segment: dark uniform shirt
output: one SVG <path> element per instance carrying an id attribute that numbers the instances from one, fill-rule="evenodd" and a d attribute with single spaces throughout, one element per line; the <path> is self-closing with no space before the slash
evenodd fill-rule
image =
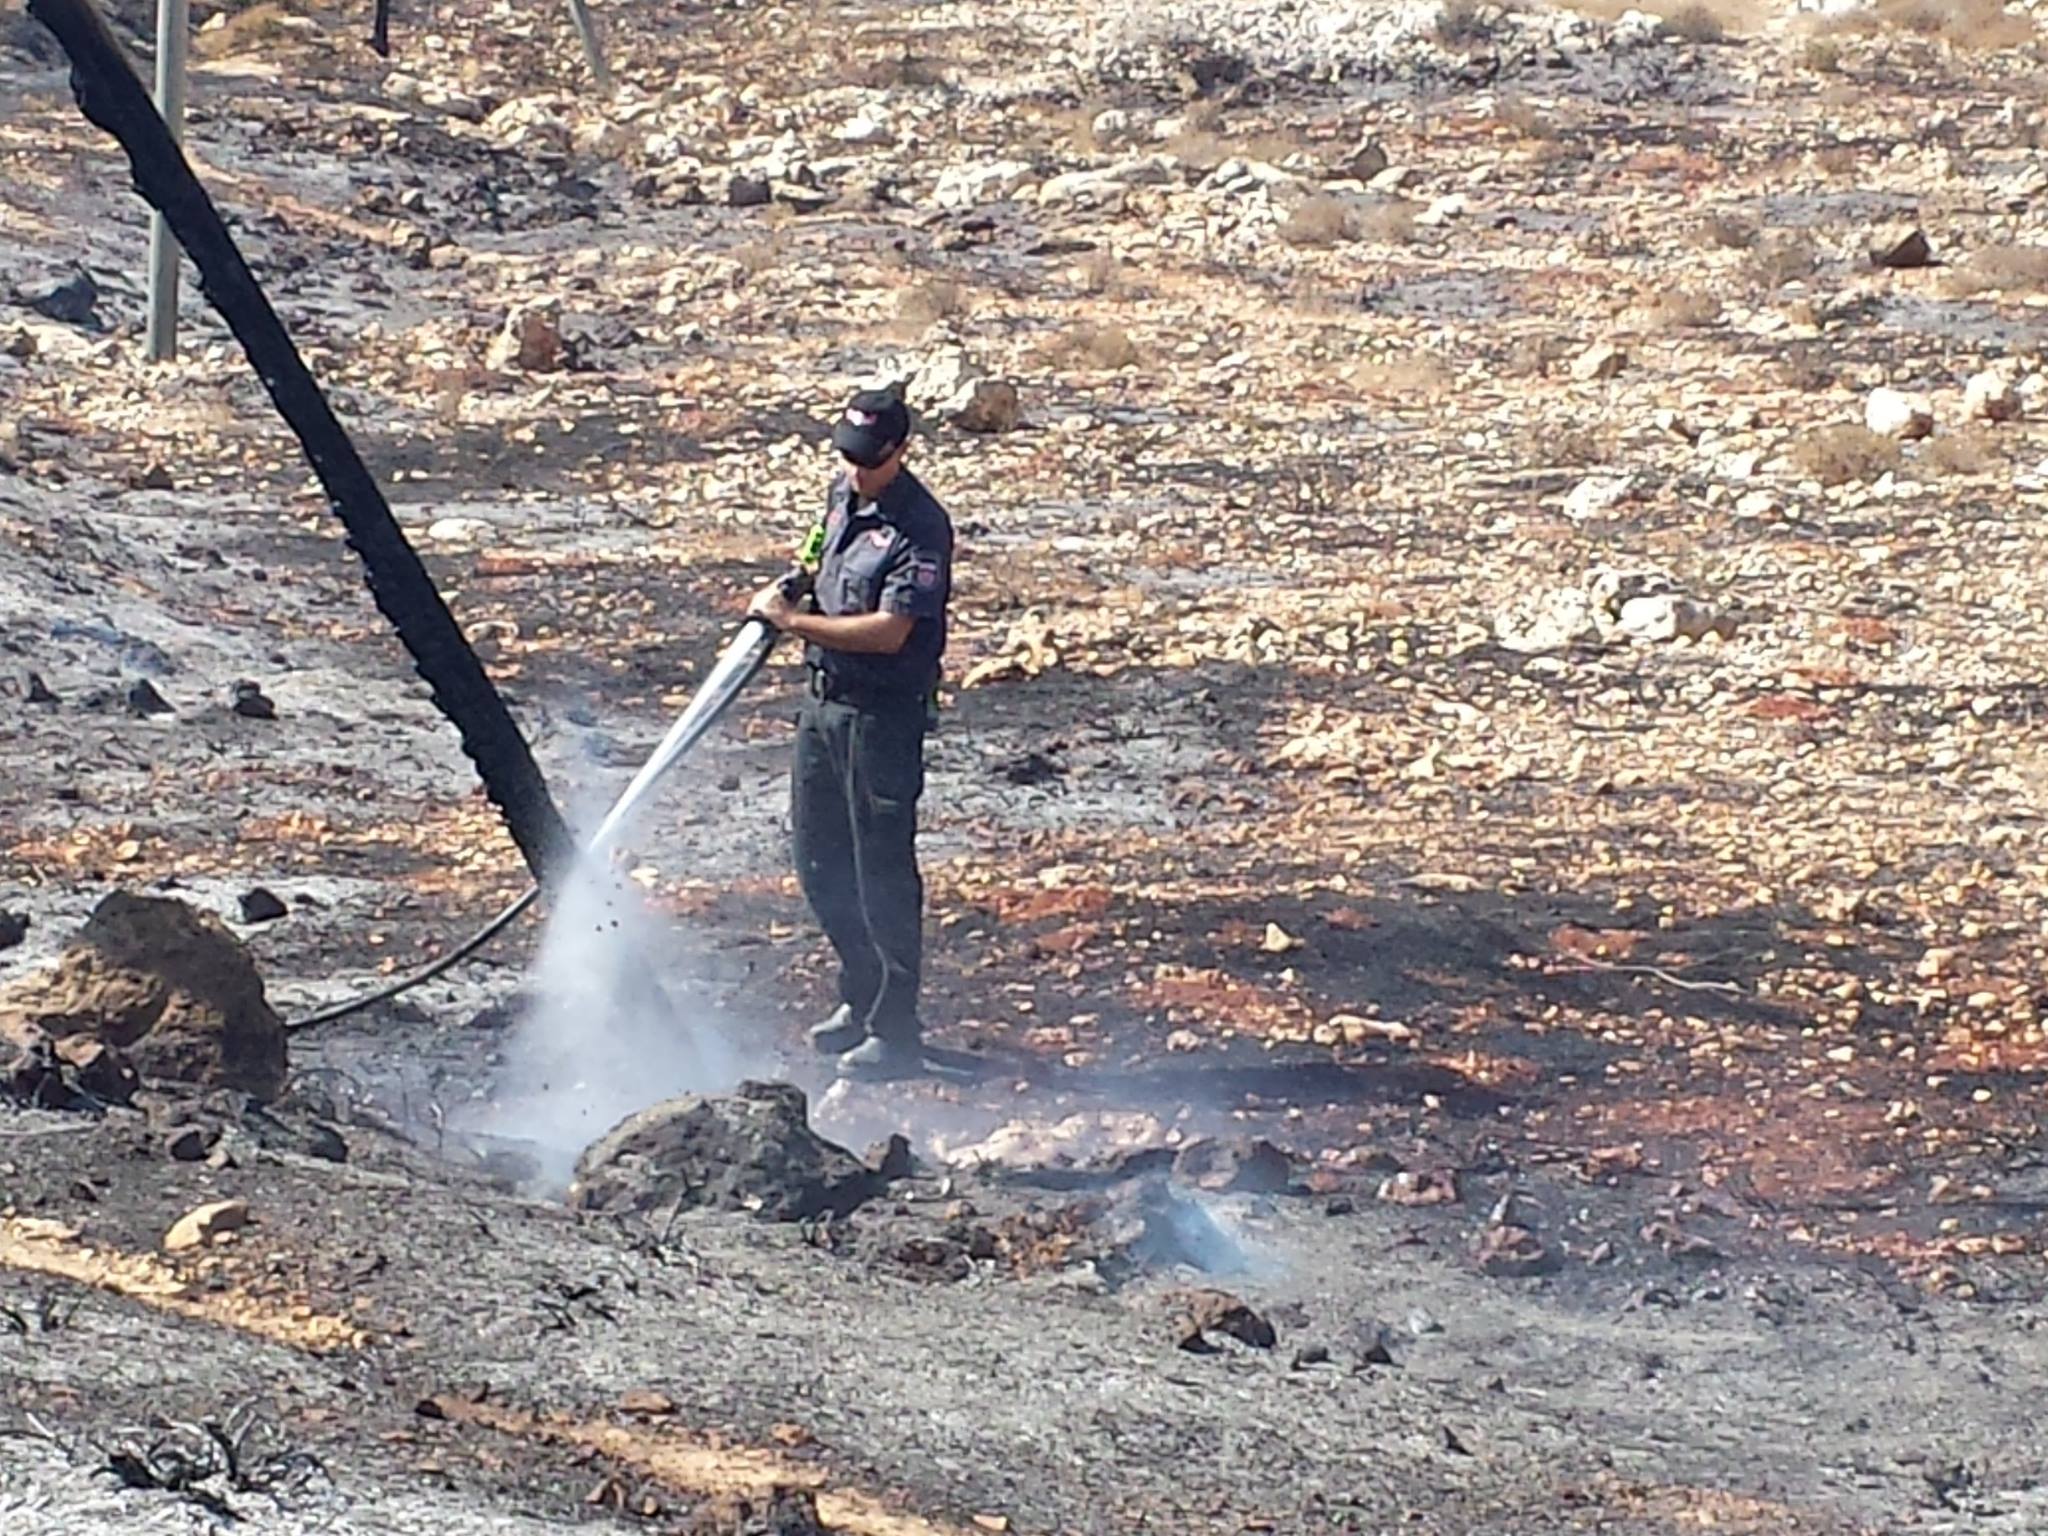
<path id="1" fill-rule="evenodd" d="M 907 616 L 915 621 L 902 649 L 893 655 L 858 654 L 809 645 L 806 654 L 810 665 L 823 671 L 830 685 L 854 693 L 922 698 L 935 688 L 945 647 L 954 535 L 947 513 L 907 468 L 898 472 L 876 502 L 856 505 L 851 478 L 841 473 L 830 489 L 814 592 L 819 613 L 835 617 L 881 612 Z"/>

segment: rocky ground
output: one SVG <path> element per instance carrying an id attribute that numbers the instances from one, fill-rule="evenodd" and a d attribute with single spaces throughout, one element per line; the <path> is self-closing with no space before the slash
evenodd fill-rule
<path id="1" fill-rule="evenodd" d="M 2027 1401 L 2041 1362 L 2042 772 L 2036 645 L 2048 461 L 2048 197 L 2039 13 L 1967 0 L 1595 13 L 1471 4 L 607 6 L 615 95 L 597 100 L 564 16 L 457 0 L 395 15 L 389 59 L 367 48 L 367 13 L 197 6 L 192 158 L 576 815 L 620 788 L 821 502 L 828 407 L 859 380 L 905 377 L 927 424 L 917 462 L 961 527 L 955 657 L 928 797 L 932 1031 L 966 1066 L 933 1084 L 849 1091 L 793 1051 L 824 971 L 782 852 L 793 658 L 784 655 L 677 780 L 625 866 L 660 917 L 650 948 L 694 1026 L 680 1044 L 603 1023 L 537 1050 L 512 1001 L 536 942 L 527 930 L 390 1007 L 295 1036 L 279 1122 L 171 1094 L 104 1115 L 0 1109 L 0 1526 L 309 1529 L 804 1528 L 863 1530 L 2036 1530 L 2046 1523 Z M 219 321 L 187 283 L 179 363 L 139 362 L 144 214 L 34 21 L 0 9 L 0 987 L 28 986 L 110 891 L 168 893 L 226 920 L 288 1019 L 442 953 L 521 888 L 519 860 L 366 595 L 315 484 Z M 746 1077 L 802 1083 L 817 1127 L 853 1148 L 900 1131 L 923 1161 L 839 1222 L 565 1207 L 553 1175 L 630 1108 Z M 1201 1137 L 1254 1135 L 1291 1155 L 1251 1189 L 1156 1165 Z M 179 1215 L 230 1198 L 254 1223 L 217 1246 L 158 1251 Z M 1256 1319 L 1183 1343 L 1202 1287 L 1225 1286 Z M 1148 1247 L 1161 1189 L 1195 1242 Z"/>

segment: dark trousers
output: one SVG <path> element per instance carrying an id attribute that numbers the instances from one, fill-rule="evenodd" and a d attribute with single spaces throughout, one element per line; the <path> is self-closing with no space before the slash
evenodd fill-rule
<path id="1" fill-rule="evenodd" d="M 926 716 L 922 699 L 884 700 L 873 704 L 807 699 L 798 720 L 792 783 L 792 824 L 795 862 L 803 892 L 839 957 L 841 998 L 872 1035 L 908 1044 L 921 1038 L 917 1004 L 921 973 L 923 886 L 915 855 L 917 805 L 923 789 Z"/>

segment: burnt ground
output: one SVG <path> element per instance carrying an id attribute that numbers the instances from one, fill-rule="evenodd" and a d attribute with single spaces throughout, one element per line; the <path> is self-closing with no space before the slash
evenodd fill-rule
<path id="1" fill-rule="evenodd" d="M 241 1147 L 225 1169 L 173 1163 L 147 1126 L 0 1109 L 0 1530 L 228 1527 L 289 1531 L 683 1529 L 720 1490 L 813 1486 L 828 1526 L 858 1531 L 2034 1531 L 2048 1524 L 2032 1401 L 2042 1362 L 2037 632 L 2010 604 L 2038 570 L 2038 420 L 1963 445 L 1902 490 L 1823 484 L 1770 458 L 1893 371 L 1931 388 L 2002 354 L 2039 299 L 1947 293 L 1822 252 L 1810 287 L 1732 296 L 1727 319 L 1629 331 L 1628 292 L 1750 280 L 1690 225 L 1701 198 L 1770 224 L 1806 206 L 1827 250 L 1916 199 L 1971 251 L 2028 248 L 2023 51 L 1971 56 L 1938 39 L 1834 38 L 1851 67 L 1819 83 L 1779 32 L 1706 51 L 1723 102 L 1439 99 L 1365 114 L 1434 193 L 1474 187 L 1485 231 L 1273 257 L 1131 241 L 1158 209 L 1085 215 L 1005 202 L 986 229 L 912 199 L 800 218 L 652 198 L 561 98 L 562 135 L 510 146 L 398 89 L 315 10 L 203 65 L 193 139 L 242 239 L 531 735 L 559 795 L 586 816 L 629 775 L 816 502 L 814 397 L 933 309 L 1028 378 L 1024 429 L 988 442 L 939 433 L 927 462 L 963 522 L 960 662 L 1020 661 L 952 699 L 931 760 L 932 1030 L 977 1070 L 915 1087 L 833 1089 L 793 1045 L 820 1002 L 823 963 L 782 858 L 789 657 L 678 777 L 633 859 L 659 918 L 649 945 L 694 1027 L 666 1045 L 611 1020 L 570 1043 L 579 1083 L 538 1095 L 510 1003 L 536 947 L 530 930 L 393 1006 L 294 1039 L 297 1093 L 343 1127 L 345 1165 Z M 9 45 L 0 73 L 8 252 L 0 317 L 0 906 L 31 919 L 6 976 L 46 959 L 108 889 L 172 890 L 234 922 L 288 1017 L 360 990 L 452 944 L 520 888 L 509 845 L 363 594 L 351 557 L 219 325 L 189 293 L 184 363 L 132 369 L 142 214 L 41 52 Z M 803 1082 L 828 1134 L 1023 1163 L 1255 1132 L 1299 1154 L 1298 1193 L 1211 1198 L 1243 1268 L 1095 1276 L 1058 1243 L 1021 1267 L 930 1247 L 963 1199 L 997 1219 L 1074 1197 L 930 1171 L 827 1232 L 698 1213 L 659 1223 L 580 1216 L 518 1181 L 651 1097 L 754 1075 Z M 1006 79 L 1009 23 L 900 18 L 922 54 L 853 5 L 810 18 L 912 109 L 971 88 L 961 153 L 1021 142 L 1046 170 L 1110 159 L 1060 125 L 1105 103 Z M 1495 605 L 1579 560 L 1656 558 L 1745 615 L 1728 646 L 1517 654 L 1488 638 Z M 677 68 L 752 74 L 766 117 L 819 84 L 790 61 L 782 14 L 619 9 L 614 40 L 636 100 L 691 105 Z M 508 377 L 479 360 L 508 306 L 557 285 L 586 311 L 645 330 L 576 374 Z M 472 89 L 547 72 L 531 35 L 457 4 L 407 67 Z M 1348 148 L 1359 109 L 1297 81 L 1229 103 L 1214 136 Z M 1172 1292 L 1225 1285 L 1275 1322 L 1275 1346 L 1180 1350 Z M 1663 406 L 1711 421 L 1775 508 L 1737 518 Z M 1507 350 L 1573 350 L 1615 329 L 1642 365 L 1599 396 Z M 204 1420 L 248 1430 L 241 1473 L 126 1489 L 111 1464 L 204 1462 Z M 149 1257 L 180 1212 L 242 1197 L 256 1224 L 204 1258 Z M 1538 504 L 1595 468 L 1643 474 L 1642 499 L 1587 527 Z M 1035 349 L 1080 314 L 1128 326 L 1139 362 L 1112 370 Z M 1941 104 L 1945 189 L 1863 190 Z M 82 260 L 105 286 L 106 331 L 44 320 L 25 302 Z M 1483 1274 L 1474 1257 L 1502 1201 L 1553 1262 L 1542 1275 Z M 1456 1187 L 1439 1206 L 1379 1199 L 1400 1170 Z M 288 916 L 242 925 L 237 898 L 261 883 Z M 227 707 L 243 677 L 277 701 L 273 723 Z M 422 231 L 457 260 L 411 265 L 402 238 Z M 1072 243 L 1117 256 L 1110 278 L 1071 269 Z M 124 700 L 146 677 L 173 708 L 143 719 Z M 1060 656 L 1031 656 L 1034 609 Z"/>
<path id="2" fill-rule="evenodd" d="M 1473 1271 L 1470 1210 L 1413 1209 L 1306 1194 L 1215 1196 L 1212 1209 L 1251 1267 L 1217 1277 L 1276 1321 L 1278 1345 L 1191 1355 L 1175 1347 L 1173 1290 L 1195 1276 L 1152 1273 L 1108 1293 L 1062 1267 L 1019 1277 L 985 1265 L 964 1281 L 921 1277 L 886 1239 L 938 1203 L 977 1198 L 992 1213 L 1015 1194 L 910 1179 L 836 1235 L 728 1217 L 621 1223 L 514 1198 L 358 1130 L 346 1166 L 243 1153 L 244 1166 L 215 1173 L 170 1167 L 119 1135 L 19 1114 L 11 1118 L 5 1159 L 16 1210 L 78 1226 L 89 1249 L 149 1253 L 169 1211 L 209 1198 L 247 1198 L 258 1222 L 199 1266 L 178 1309 L 71 1287 L 38 1273 L 22 1222 L 7 1227 L 10 1391 L 17 1423 L 48 1428 L 5 1440 L 10 1477 L 169 1438 L 151 1424 L 253 1411 L 267 1451 L 315 1457 L 320 1467 L 225 1496 L 260 1528 L 370 1530 L 422 1521 L 452 1531 L 599 1519 L 612 1489 L 656 1529 L 675 1526 L 705 1489 L 761 1476 L 748 1448 L 769 1447 L 779 1479 L 821 1488 L 827 1521 L 855 1530 L 971 1529 L 976 1514 L 1025 1530 L 1683 1531 L 2034 1530 L 2039 1498 L 2008 1472 L 2034 1455 L 2027 1407 L 2040 1346 L 2033 1305 L 1970 1310 L 1918 1296 L 1865 1269 L 1752 1252 L 1612 1265 L 1507 1281 Z M 1465 1176 L 1468 1206 L 1513 1183 L 1550 1219 L 1632 1224 L 1650 1201 L 1609 1185 L 1508 1172 Z M 173 1529 L 174 1494 L 101 1495 L 102 1506 Z M 298 1346 L 265 1333 L 326 1316 L 362 1334 Z M 34 1529 L 67 1529 L 55 1491 Z M 36 1308 L 54 1290 L 62 1317 L 46 1327 Z"/>
<path id="3" fill-rule="evenodd" d="M 278 1469 L 202 1485 L 248 1529 L 520 1529 L 614 1522 L 677 1530 L 716 1488 L 812 1485 L 833 1528 L 1055 1531 L 2031 1531 L 2042 1521 L 2029 1404 L 2041 1364 L 2040 1305 L 2026 1273 L 1987 1258 L 1968 1299 L 1931 1292 L 1892 1264 L 1814 1244 L 1805 1223 L 1859 1212 L 1795 1194 L 1798 1121 L 1738 1127 L 1712 1117 L 1648 1137 L 1604 1128 L 1686 1089 L 1682 1064 L 1615 1084 L 1617 1048 L 1570 1035 L 1520 1045 L 1532 1069 L 1505 1075 L 1393 1044 L 1336 1051 L 1242 1040 L 1194 1054 L 1165 1047 L 1166 1015 L 1113 1014 L 1112 1044 L 1070 1066 L 1023 1030 L 966 1022 L 993 969 L 1008 995 L 1059 995 L 1061 977 L 989 965 L 1003 926 L 968 914 L 937 941 L 938 1038 L 989 1063 L 981 1081 L 823 1092 L 817 1121 L 852 1146 L 898 1127 L 944 1149 L 1023 1126 L 1006 1156 L 1091 1156 L 1130 1140 L 1254 1129 L 1322 1163 L 1313 1191 L 1213 1200 L 1247 1267 L 1143 1272 L 1109 1292 L 1062 1263 L 1023 1275 L 985 1262 L 958 1279 L 905 1262 L 895 1233 L 928 1231 L 957 1199 L 1009 1211 L 1019 1193 L 914 1180 L 831 1236 L 711 1214 L 662 1222 L 584 1217 L 485 1180 L 479 1166 L 522 1128 L 489 1106 L 514 1031 L 502 1014 L 528 940 L 384 1010 L 294 1039 L 302 1085 L 408 1126 L 413 1144 L 353 1124 L 346 1166 L 254 1153 L 223 1172 L 170 1163 L 147 1131 L 8 1111 L 0 1139 L 9 1210 L 77 1231 L 58 1248 L 148 1255 L 175 1214 L 208 1198 L 246 1198 L 258 1224 L 196 1273 L 177 1307 L 58 1279 L 14 1227 L 1 1285 L 11 1433 L 0 1441 L 9 1529 L 75 1531 L 82 1516 L 173 1531 L 219 1519 L 190 1493 L 120 1490 L 108 1456 L 186 1440 L 163 1425 L 250 1414 Z M 237 770 L 262 811 L 286 817 L 309 778 L 373 761 L 378 797 L 459 780 L 449 747 L 378 644 L 297 644 L 298 669 L 274 684 L 287 729 L 192 710 L 159 725 L 87 712 L 44 790 L 101 783 L 117 753 L 153 771 L 169 887 L 226 910 L 245 880 L 202 873 L 221 822 L 181 796 Z M 669 978 L 735 1044 L 737 1068 L 825 1085 L 786 1043 L 815 992 L 818 957 L 780 872 L 782 685 L 776 679 L 686 773 L 658 861 L 690 873 Z M 1290 932 L 1322 935 L 1301 966 L 1342 970 L 1392 1018 L 1499 999 L 1505 1022 L 1564 1002 L 1630 1008 L 1641 978 L 1513 967 L 1571 908 L 1413 890 L 1359 901 L 1319 895 L 1260 908 Z M 396 939 L 457 934 L 511 885 L 405 889 L 435 867 L 432 851 L 328 836 L 257 842 L 291 917 L 247 932 L 286 1010 L 365 984 Z M 999 796 L 984 765 L 1055 740 L 1089 796 L 1145 815 L 1144 764 L 1213 744 L 1199 700 L 1152 697 L 1161 726 L 1081 729 L 1044 689 L 993 708 L 972 696 L 937 744 L 934 801 L 1057 818 L 1058 789 Z M 1275 1348 L 1177 1349 L 1173 1294 L 1192 1283 L 1228 1286 L 1277 1322 Z M 217 544 L 231 568 L 262 566 L 273 592 L 354 594 L 329 546 L 256 530 Z M 1482 1275 L 1472 1254 L 1496 1201 L 1509 1195 L 1562 1267 L 1528 1279 Z M 1198 968 L 1215 961 L 1230 903 L 1142 912 L 1151 942 Z M 22 894 L 43 945 L 121 873 L 75 870 Z M 1378 1201 L 1380 1180 L 1398 1168 L 1454 1173 L 1459 1203 L 1417 1209 Z M 602 688 L 591 713 L 636 752 L 661 718 Z M 347 1347 L 272 1338 L 267 1321 L 311 1312 L 363 1330 Z M 2023 1230 L 2033 1207 L 2009 1193 L 1983 1228 Z M 1710 1157 L 1719 1139 L 1754 1149 L 1730 1169 Z M 659 1392 L 673 1412 L 633 1413 L 632 1392 Z M 108 562 L 142 560 L 152 545 L 132 536 Z M 572 735 L 541 734 L 560 764 Z"/>

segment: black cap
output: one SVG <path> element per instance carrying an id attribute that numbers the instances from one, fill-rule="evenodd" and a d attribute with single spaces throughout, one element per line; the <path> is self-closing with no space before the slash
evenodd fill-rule
<path id="1" fill-rule="evenodd" d="M 910 430 L 909 412 L 900 396 L 893 391 L 877 390 L 857 393 L 843 411 L 833 430 L 832 439 L 834 448 L 850 461 L 864 468 L 874 468 L 886 461 L 908 438 Z"/>

